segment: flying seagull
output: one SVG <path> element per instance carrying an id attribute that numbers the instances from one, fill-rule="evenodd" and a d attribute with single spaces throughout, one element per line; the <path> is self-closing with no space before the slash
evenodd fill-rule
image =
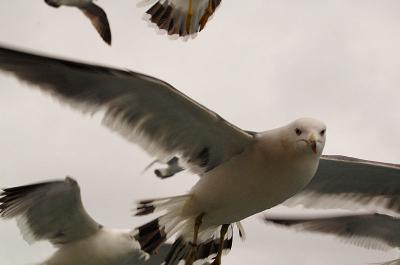
<path id="1" fill-rule="evenodd" d="M 317 170 L 319 159 L 325 144 L 326 126 L 320 121 L 309 118 L 301 118 L 279 128 L 259 133 L 253 133 L 242 130 L 229 123 L 218 115 L 186 96 L 164 81 L 143 74 L 36 55 L 7 48 L 0 48 L 0 71 L 14 75 L 18 79 L 38 88 L 63 102 L 83 111 L 93 113 L 104 110 L 103 124 L 122 135 L 162 161 L 168 161 L 177 155 L 188 170 L 197 174 L 201 177 L 188 194 L 179 196 L 139 201 L 137 215 L 145 215 L 164 209 L 164 214 L 150 222 L 137 228 L 135 236 L 143 250 L 152 255 L 169 237 L 177 234 L 177 238 L 165 260 L 165 265 L 178 264 L 182 259 L 189 265 L 198 260 L 207 260 L 214 256 L 213 264 L 220 264 L 223 250 L 231 248 L 233 235 L 233 224 L 237 224 L 240 236 L 245 236 L 240 220 L 283 202 L 307 185 Z"/>
<path id="2" fill-rule="evenodd" d="M 87 18 L 89 18 L 92 24 L 105 42 L 109 45 L 111 45 L 112 38 L 109 24 L 107 16 L 105 12 L 102 8 L 97 5 L 93 3 L 93 0 L 44 0 L 47 4 L 53 7 L 57 8 L 61 6 L 67 6 L 76 7 L 82 11 Z"/>
<path id="3" fill-rule="evenodd" d="M 396 248 L 400 247 L 400 219 L 390 216 L 376 213 L 370 214 L 365 214 L 355 214 L 324 217 L 315 217 L 311 218 L 307 217 L 287 217 L 283 218 L 274 216 L 266 216 L 264 220 L 268 223 L 272 222 L 273 223 L 281 226 L 293 228 L 299 231 L 308 231 L 334 235 L 343 239 L 348 242 L 362 247 L 375 249 Z M 382 263 L 382 265 L 400 265 L 400 259 Z"/>
<path id="4" fill-rule="evenodd" d="M 65 180 L 52 181 L 4 189 L 0 194 L 0 218 L 16 218 L 24 238 L 29 242 L 46 240 L 53 244 L 58 250 L 41 265 L 75 265 L 79 264 L 90 265 L 159 265 L 167 252 L 170 246 L 166 245 L 160 249 L 160 253 L 145 263 L 144 259 L 145 255 L 140 249 L 140 245 L 134 238 L 134 230 L 121 230 L 105 228 L 89 216 L 82 204 L 79 185 L 74 179 L 66 176 Z"/>
<path id="5" fill-rule="evenodd" d="M 177 34 L 180 36 L 184 36 L 191 35 L 203 30 L 209 19 L 213 14 L 222 1 L 220 0 L 159 0 L 148 10 L 145 12 L 150 16 L 149 20 L 156 25 L 160 29 L 166 30 L 169 35 Z M 142 3 L 151 2 L 148 0 L 144 0 Z"/>

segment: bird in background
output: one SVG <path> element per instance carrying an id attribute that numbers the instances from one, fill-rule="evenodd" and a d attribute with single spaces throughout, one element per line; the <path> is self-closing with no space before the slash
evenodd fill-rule
<path id="1" fill-rule="evenodd" d="M 145 253 L 140 249 L 140 245 L 134 238 L 133 230 L 125 230 L 106 228 L 95 221 L 86 211 L 81 201 L 80 188 L 77 182 L 69 176 L 62 180 L 51 181 L 4 189 L 0 194 L 0 217 L 4 219 L 15 218 L 25 240 L 31 243 L 42 240 L 49 241 L 57 249 L 54 254 L 39 265 L 146 265 L 160 265 L 171 245 L 165 245 L 160 249 L 158 254 L 145 261 Z"/>
<path id="2" fill-rule="evenodd" d="M 86 112 L 105 111 L 103 123 L 129 140 L 140 145 L 146 151 L 162 161 L 168 161 L 178 155 L 185 168 L 202 177 L 187 194 L 165 198 L 148 199 L 140 201 L 137 208 L 137 215 L 145 215 L 157 212 L 163 212 L 158 218 L 137 228 L 134 236 L 143 251 L 153 255 L 163 243 L 176 234 L 176 239 L 165 259 L 165 265 L 177 264 L 183 259 L 187 265 L 199 260 L 207 261 L 213 259 L 213 264 L 220 264 L 223 251 L 232 248 L 233 228 L 236 223 L 242 238 L 245 234 L 240 220 L 277 205 L 301 190 L 311 180 L 317 169 L 320 157 L 325 144 L 326 126 L 320 121 L 310 118 L 301 118 L 279 128 L 257 133 L 241 130 L 210 110 L 186 96 L 164 81 L 140 73 L 69 61 L 32 54 L 7 48 L 0 48 L 0 71 L 11 74 L 19 79 L 57 98 L 61 101 Z"/>
<path id="3" fill-rule="evenodd" d="M 327 234 L 336 236 L 342 239 L 346 242 L 365 248 L 372 249 L 385 250 L 389 248 L 400 248 L 400 218 L 377 213 L 351 213 L 345 215 L 317 216 L 311 217 L 303 215 L 301 216 L 283 216 L 266 215 L 264 220 L 268 223 L 272 223 L 284 227 L 295 229 L 298 231 L 304 231 Z M 378 264 L 385 265 L 400 265 L 400 258 Z"/>
<path id="4" fill-rule="evenodd" d="M 148 10 L 145 12 L 150 16 L 149 20 L 156 25 L 159 29 L 166 30 L 169 36 L 176 34 L 180 36 L 185 36 L 192 35 L 203 30 L 212 15 L 220 4 L 222 0 L 159 0 Z M 138 5 L 145 5 L 155 1 L 148 0 L 144 0 Z"/>
<path id="5" fill-rule="evenodd" d="M 57 8 L 61 6 L 65 6 L 76 7 L 83 12 L 85 16 L 89 19 L 96 30 L 100 35 L 103 40 L 109 45 L 111 45 L 112 37 L 108 19 L 105 12 L 102 8 L 97 5 L 93 3 L 93 0 L 44 0 L 47 4 L 53 7 Z"/>

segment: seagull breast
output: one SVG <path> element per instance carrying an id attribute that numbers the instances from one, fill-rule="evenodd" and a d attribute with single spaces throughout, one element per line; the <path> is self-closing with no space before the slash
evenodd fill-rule
<path id="1" fill-rule="evenodd" d="M 202 211 L 206 213 L 203 222 L 211 226 L 223 223 L 233 223 L 281 203 L 292 196 L 308 184 L 316 172 L 319 160 L 319 156 L 293 156 L 286 153 L 286 149 L 280 144 L 278 131 L 271 131 L 269 135 L 265 135 L 250 146 L 242 153 L 216 168 L 204 174 L 192 190 L 193 197 L 185 208 L 196 211 Z"/>

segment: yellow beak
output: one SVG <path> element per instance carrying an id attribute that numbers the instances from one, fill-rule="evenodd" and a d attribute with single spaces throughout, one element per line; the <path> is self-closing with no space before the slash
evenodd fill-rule
<path id="1" fill-rule="evenodd" d="M 317 151 L 317 147 L 316 138 L 314 134 L 312 133 L 309 138 L 308 141 L 311 147 L 312 150 L 316 155 Z"/>

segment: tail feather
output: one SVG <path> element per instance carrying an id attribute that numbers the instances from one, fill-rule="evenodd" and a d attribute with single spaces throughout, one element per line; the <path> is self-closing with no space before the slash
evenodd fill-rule
<path id="1" fill-rule="evenodd" d="M 156 253 L 160 246 L 171 237 L 178 233 L 178 236 L 165 259 L 164 265 L 176 265 L 183 260 L 186 262 L 191 255 L 193 248 L 191 241 L 196 216 L 187 216 L 185 217 L 181 215 L 182 208 L 187 200 L 192 195 L 183 195 L 185 196 L 170 197 L 158 199 L 144 200 L 139 202 L 137 209 L 136 215 L 144 215 L 163 210 L 167 211 L 163 215 L 135 229 L 134 237 L 139 243 L 142 250 L 151 255 Z M 217 254 L 220 246 L 220 230 L 221 226 L 217 227 L 200 228 L 198 236 L 198 241 L 195 261 L 202 260 L 207 261 Z M 233 236 L 233 225 L 230 225 L 223 243 L 223 247 L 224 253 L 230 250 L 232 246 Z"/>
<path id="2" fill-rule="evenodd" d="M 164 261 L 163 265 L 177 265 L 183 260 L 186 262 L 189 257 L 192 247 L 191 243 L 181 236 L 176 239 Z M 215 232 L 213 237 L 201 242 L 197 245 L 197 249 L 195 259 L 195 261 L 207 261 L 212 258 L 215 257 L 218 252 L 220 244 L 219 233 L 219 229 L 216 230 L 214 229 Z M 227 235 L 223 243 L 223 253 L 227 254 L 232 247 L 233 239 L 233 227 L 232 224 L 229 228 Z"/>
<path id="3" fill-rule="evenodd" d="M 135 235 L 135 239 L 140 243 L 141 249 L 147 253 L 151 254 L 155 254 L 155 253 L 160 245 L 161 246 L 167 239 L 165 231 L 163 227 L 160 227 L 159 223 L 159 219 L 157 218 L 152 221 L 141 226 L 137 228 L 137 234 Z"/>
<path id="4" fill-rule="evenodd" d="M 135 216 L 139 216 L 146 215 L 159 211 L 166 210 L 170 210 L 182 204 L 191 195 L 181 195 L 183 196 L 178 196 L 162 198 L 154 199 L 148 199 L 140 201 L 138 203 L 136 210 Z"/>

